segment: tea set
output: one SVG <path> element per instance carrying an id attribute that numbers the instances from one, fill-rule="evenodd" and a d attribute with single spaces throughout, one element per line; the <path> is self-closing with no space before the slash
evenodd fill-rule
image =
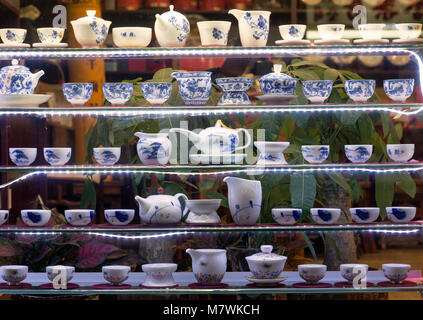
<path id="1" fill-rule="evenodd" d="M 40 42 L 32 45 L 35 48 L 64 48 L 69 47 L 67 43 L 61 43 L 65 32 L 65 28 L 37 28 L 37 32 Z M 3 42 L 4 43 L 0 43 L 0 48 L 29 48 L 32 46 L 30 44 L 24 43 L 27 34 L 27 30 L 23 29 L 15 28 L 6 28 L 4 29 L 0 29 L 0 37 Z"/>

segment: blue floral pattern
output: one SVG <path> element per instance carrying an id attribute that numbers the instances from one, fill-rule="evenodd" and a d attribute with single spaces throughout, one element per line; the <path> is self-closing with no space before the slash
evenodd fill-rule
<path id="1" fill-rule="evenodd" d="M 6 35 L 5 35 L 7 40 L 14 41 L 16 40 L 14 39 L 18 36 L 13 32 L 14 31 L 8 30 L 6 31 Z"/>
<path id="2" fill-rule="evenodd" d="M 91 97 L 93 90 L 94 87 L 92 83 L 66 83 L 62 85 L 62 87 L 63 93 L 66 99 L 72 104 L 83 104 L 88 101 Z"/>
<path id="3" fill-rule="evenodd" d="M 178 19 L 174 16 L 170 16 L 168 20 L 178 33 L 177 36 L 177 40 L 182 43 L 184 41 L 188 38 L 189 32 L 190 30 L 189 23 L 185 18 L 183 19 Z"/>
<path id="4" fill-rule="evenodd" d="M 141 84 L 141 87 L 143 95 L 147 101 L 148 101 L 152 104 L 162 104 L 168 100 L 171 94 L 172 88 L 172 84 L 170 83 L 148 82 L 146 82 Z"/>
<path id="5" fill-rule="evenodd" d="M 42 43 L 53 43 L 57 42 L 56 39 L 60 38 L 60 40 L 63 36 L 63 30 L 58 31 L 54 29 L 52 30 L 47 30 L 49 31 L 41 30 L 37 30 L 37 33 L 39 38 Z"/>
<path id="6" fill-rule="evenodd" d="M 289 34 L 291 37 L 298 38 L 301 36 L 300 31 L 295 26 L 291 26 L 289 29 Z"/>
<path id="7" fill-rule="evenodd" d="M 94 32 L 96 36 L 96 40 L 97 45 L 101 45 L 105 40 L 107 36 L 108 30 L 107 24 L 99 22 L 99 19 L 93 17 L 93 23 L 92 21 L 89 25 L 93 32 Z"/>
<path id="8" fill-rule="evenodd" d="M 223 274 L 218 274 L 200 273 L 194 273 L 195 277 L 200 285 L 219 285 L 224 276 L 224 272 Z"/>
<path id="9" fill-rule="evenodd" d="M 212 85 L 211 76 L 211 72 L 175 72 L 171 75 L 178 80 L 180 94 L 186 105 L 202 105 L 206 104 L 210 96 Z"/>
<path id="10" fill-rule="evenodd" d="M 258 16 L 257 21 L 254 21 L 254 20 L 251 13 L 247 11 L 243 17 L 243 18 L 247 23 L 253 31 L 252 36 L 255 40 L 258 40 L 263 38 L 263 40 L 267 40 L 269 31 L 267 19 L 261 15 Z"/>
<path id="11" fill-rule="evenodd" d="M 133 92 L 133 83 L 104 83 L 103 86 L 103 91 L 106 98 L 109 102 L 115 105 L 118 104 L 125 104 L 130 98 Z"/>
<path id="12" fill-rule="evenodd" d="M 223 93 L 218 105 L 247 105 L 252 104 L 246 92 L 245 91 L 249 89 L 252 84 L 253 79 L 247 78 L 219 78 L 221 79 L 216 79 L 216 83 L 223 89 Z"/>
<path id="13" fill-rule="evenodd" d="M 409 97 L 410 97 L 414 89 L 414 79 L 399 79 L 397 80 L 384 80 L 383 84 L 384 86 L 384 90 L 388 97 L 394 101 L 402 102 L 404 101 Z"/>
<path id="14" fill-rule="evenodd" d="M 313 81 L 303 81 L 302 86 L 303 92 L 307 99 L 308 99 L 313 102 L 322 102 L 330 96 L 332 90 L 333 82 L 330 80 L 317 80 Z"/>
<path id="15" fill-rule="evenodd" d="M 344 82 L 345 88 L 345 90 L 348 95 L 351 99 L 355 101 L 362 102 L 366 101 L 370 98 L 371 98 L 374 92 L 376 84 L 376 80 L 348 80 Z"/>

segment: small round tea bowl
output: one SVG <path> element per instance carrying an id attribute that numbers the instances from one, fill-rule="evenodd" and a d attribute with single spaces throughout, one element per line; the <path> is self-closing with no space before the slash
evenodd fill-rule
<path id="1" fill-rule="evenodd" d="M 303 92 L 307 99 L 311 101 L 313 103 L 323 103 L 330 95 L 332 90 L 333 82 L 330 80 L 313 80 L 311 81 L 304 81 L 302 82 L 302 86 Z"/>
<path id="2" fill-rule="evenodd" d="M 323 40 L 336 40 L 341 39 L 344 33 L 345 28 L 345 24 L 322 24 L 317 26 L 318 31 L 320 36 Z"/>
<path id="3" fill-rule="evenodd" d="M 178 82 L 179 90 L 181 96 L 183 100 L 186 105 L 205 105 L 210 97 L 212 87 L 211 72 L 172 72 L 172 77 L 176 78 Z"/>
<path id="4" fill-rule="evenodd" d="M 387 218 L 391 221 L 395 223 L 405 223 L 410 221 L 413 220 L 416 214 L 416 207 L 386 207 L 386 210 Z"/>
<path id="5" fill-rule="evenodd" d="M 329 145 L 304 145 L 302 147 L 301 146 L 302 154 L 305 160 L 310 163 L 321 163 L 327 159 L 329 155 L 329 151 L 330 149 Z"/>
<path id="6" fill-rule="evenodd" d="M 303 265 L 298 265 L 298 271 L 301 278 L 308 284 L 317 284 L 318 282 L 319 281 L 325 277 L 327 269 L 327 265 L 317 264 L 301 264 Z"/>
<path id="7" fill-rule="evenodd" d="M 154 263 L 152 264 L 146 264 L 142 265 L 142 269 L 146 274 L 145 280 L 141 285 L 148 287 L 173 287 L 178 285 L 173 278 L 173 274 L 177 269 L 177 264 L 171 263 Z"/>
<path id="8" fill-rule="evenodd" d="M 302 210 L 301 209 L 293 208 L 273 208 L 271 212 L 273 218 L 278 224 L 283 225 L 293 225 L 300 219 L 302 214 Z"/>
<path id="9" fill-rule="evenodd" d="M 124 225 L 128 225 L 133 219 L 135 215 L 135 210 L 131 209 L 109 209 L 104 211 L 104 214 L 107 221 L 112 225 L 120 226 Z"/>
<path id="10" fill-rule="evenodd" d="M 287 163 L 283 154 L 284 150 L 289 147 L 290 142 L 256 141 L 255 140 L 254 144 L 260 152 L 259 158 L 257 162 L 258 165 L 272 165 L 287 164 Z"/>
<path id="11" fill-rule="evenodd" d="M 407 98 L 409 98 L 413 92 L 414 88 L 414 79 L 388 79 L 383 81 L 384 90 L 386 94 L 389 98 L 395 102 L 405 102 Z"/>
<path id="12" fill-rule="evenodd" d="M 373 145 L 346 145 L 344 146 L 345 150 L 345 153 L 347 157 L 351 162 L 356 163 L 363 163 L 367 161 L 371 157 L 373 150 Z"/>
<path id="13" fill-rule="evenodd" d="M 415 146 L 414 144 L 387 144 L 387 151 L 388 155 L 393 161 L 398 162 L 406 162 L 410 160 L 413 157 Z"/>
<path id="14" fill-rule="evenodd" d="M 105 280 L 113 284 L 114 285 L 118 286 L 128 279 L 130 268 L 129 266 L 117 265 L 112 265 L 108 266 L 103 266 L 102 269 L 103 275 Z"/>
<path id="15" fill-rule="evenodd" d="M 152 28 L 144 27 L 120 27 L 118 28 L 112 28 L 113 41 L 116 46 L 122 48 L 139 48 L 146 47 L 150 44 L 152 37 Z"/>
<path id="16" fill-rule="evenodd" d="M 320 224 L 332 224 L 336 223 L 340 216 L 341 212 L 342 211 L 338 208 L 311 208 L 310 211 L 312 219 L 315 223 Z"/>
<path id="17" fill-rule="evenodd" d="M 37 33 L 39 38 L 42 43 L 57 44 L 61 42 L 63 38 L 65 30 L 64 28 L 37 28 Z"/>
<path id="18" fill-rule="evenodd" d="M 350 208 L 349 210 L 352 220 L 356 222 L 357 223 L 371 223 L 375 221 L 376 221 L 379 216 L 380 209 L 377 207 L 359 207 L 355 208 Z"/>
<path id="19" fill-rule="evenodd" d="M 9 210 L 0 210 L 0 225 L 2 225 L 6 223 L 9 217 Z"/>
<path id="20" fill-rule="evenodd" d="M 76 268 L 72 266 L 56 265 L 54 266 L 47 266 L 46 269 L 47 276 L 49 280 L 53 282 L 55 278 L 63 273 L 66 277 L 66 282 L 69 282 L 73 277 L 75 269 Z"/>
<path id="21" fill-rule="evenodd" d="M 10 45 L 23 43 L 27 34 L 27 30 L 26 29 L 12 28 L 2 28 L 4 29 L 0 29 L 0 37 L 3 42 L 3 43 L 8 44 L 12 44 Z"/>
<path id="22" fill-rule="evenodd" d="M 159 105 L 164 103 L 170 98 L 172 89 L 172 83 L 150 82 L 143 82 L 145 83 L 141 83 L 141 87 L 144 98 L 149 102 L 154 105 Z"/>
<path id="23" fill-rule="evenodd" d="M 393 283 L 398 284 L 400 283 L 408 277 L 408 274 L 411 268 L 411 265 L 407 264 L 388 263 L 386 264 L 382 264 L 382 270 L 386 278 L 390 280 Z"/>
<path id="24" fill-rule="evenodd" d="M 340 267 L 340 272 L 342 277 L 348 281 L 346 282 L 352 283 L 354 279 L 359 275 L 361 279 L 362 278 L 366 276 L 368 271 L 368 265 L 366 264 L 341 264 Z"/>
<path id="25" fill-rule="evenodd" d="M 420 23 L 398 23 L 400 24 L 395 24 L 395 26 L 398 31 L 398 35 L 400 39 L 409 39 L 407 40 L 415 39 L 419 38 L 420 35 L 422 30 L 422 24 Z"/>
<path id="26" fill-rule="evenodd" d="M 221 199 L 196 199 L 194 200 L 185 200 L 186 207 L 190 210 L 187 218 L 186 218 L 185 222 L 191 224 L 219 224 L 221 221 L 219 215 L 216 213 L 219 208 L 221 203 Z"/>
<path id="27" fill-rule="evenodd" d="M 44 148 L 44 157 L 47 162 L 51 165 L 55 165 L 59 166 L 64 165 L 69 161 L 71 157 L 71 153 L 72 149 L 70 148 Z"/>
<path id="28" fill-rule="evenodd" d="M 344 84 L 345 90 L 348 96 L 355 102 L 365 102 L 373 96 L 375 89 L 376 85 L 376 81 L 374 80 L 365 80 L 362 79 L 358 80 L 348 80 L 344 82 Z"/>
<path id="29" fill-rule="evenodd" d="M 113 165 L 119 161 L 121 154 L 121 148 L 119 147 L 101 147 L 97 148 L 93 148 L 93 154 L 95 159 L 99 164 L 104 165 Z"/>
<path id="30" fill-rule="evenodd" d="M 37 153 L 37 149 L 35 148 L 9 148 L 9 156 L 12 162 L 18 166 L 28 166 L 32 164 L 35 161 Z"/>
<path id="31" fill-rule="evenodd" d="M 91 98 L 93 91 L 94 87 L 92 83 L 64 83 L 62 86 L 63 93 L 67 101 L 68 101 L 73 105 L 83 105 Z"/>
<path id="32" fill-rule="evenodd" d="M 28 266 L 20 265 L 6 265 L 0 267 L 1 275 L 2 279 L 6 281 L 9 285 L 19 285 L 27 276 L 28 270 Z"/>
<path id="33" fill-rule="evenodd" d="M 67 221 L 67 222 L 74 226 L 85 226 L 89 224 L 93 219 L 95 214 L 95 210 L 85 209 L 74 209 L 70 210 L 65 210 L 65 217 Z"/>
<path id="34" fill-rule="evenodd" d="M 113 105 L 123 105 L 130 99 L 133 92 L 133 83 L 117 82 L 115 83 L 105 83 L 102 85 L 104 94 L 106 99 Z"/>
<path id="35" fill-rule="evenodd" d="M 285 40 L 299 40 L 303 39 L 307 27 L 306 25 L 298 24 L 288 24 L 286 25 L 281 25 L 279 26 L 279 30 L 281 37 Z"/>
<path id="36" fill-rule="evenodd" d="M 23 222 L 27 225 L 33 227 L 39 226 L 43 226 L 47 224 L 51 217 L 51 210 L 44 210 L 31 209 L 27 210 L 21 210 L 21 217 Z"/>
<path id="37" fill-rule="evenodd" d="M 226 46 L 228 41 L 228 36 L 231 25 L 231 22 L 227 21 L 202 21 L 197 23 L 198 29 L 200 34 L 200 38 L 202 46 Z"/>
<path id="38" fill-rule="evenodd" d="M 382 38 L 383 37 L 384 29 L 386 25 L 384 24 L 371 23 L 369 24 L 362 24 L 358 25 L 358 29 L 360 34 L 363 39 L 370 40 L 378 40 Z"/>

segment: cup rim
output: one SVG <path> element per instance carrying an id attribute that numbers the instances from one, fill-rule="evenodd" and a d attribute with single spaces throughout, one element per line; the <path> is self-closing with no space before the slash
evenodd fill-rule
<path id="1" fill-rule="evenodd" d="M 88 213 L 95 212 L 95 210 L 91 209 L 68 209 L 64 211 L 66 215 L 67 212 L 68 213 Z"/>
<path id="2" fill-rule="evenodd" d="M 135 210 L 133 209 L 105 209 L 104 212 L 113 212 L 118 211 L 131 212 L 135 213 Z"/>
<path id="3" fill-rule="evenodd" d="M 150 27 L 139 27 L 137 26 L 133 27 L 129 26 L 127 27 L 116 27 L 112 28 L 112 32 L 114 30 L 120 31 L 119 30 L 129 29 L 133 29 L 141 31 L 145 31 L 146 29 L 151 30 L 153 29 Z"/>
<path id="4" fill-rule="evenodd" d="M 201 25 L 206 26 L 208 24 L 216 24 L 218 23 L 227 25 L 231 25 L 232 23 L 231 21 L 221 20 L 211 20 L 207 21 L 199 21 L 198 20 L 197 25 Z"/>
<path id="5" fill-rule="evenodd" d="M 107 150 L 114 151 L 116 152 L 121 150 L 121 147 L 95 147 L 97 148 L 93 148 L 93 150 Z"/>
<path id="6" fill-rule="evenodd" d="M 51 210 L 43 209 L 22 209 L 21 211 L 21 215 L 22 213 L 33 212 L 41 214 L 46 214 L 50 213 L 51 215 Z"/>
<path id="7" fill-rule="evenodd" d="M 27 29 L 21 28 L 0 28 L 0 32 L 3 31 L 9 30 L 16 31 L 22 31 L 27 32 Z"/>
<path id="8" fill-rule="evenodd" d="M 129 271 L 131 270 L 130 266 L 120 265 L 110 265 L 106 266 L 102 266 L 102 272 L 104 272 L 104 270 L 122 270 L 126 271 L 125 270 Z"/>
<path id="9" fill-rule="evenodd" d="M 317 28 L 321 27 L 336 26 L 341 26 L 345 28 L 345 24 L 321 24 L 317 25 Z"/>
<path id="10" fill-rule="evenodd" d="M 57 27 L 41 27 L 36 29 L 38 32 L 40 29 L 41 33 L 42 31 L 55 30 L 61 30 L 65 31 L 65 28 Z"/>

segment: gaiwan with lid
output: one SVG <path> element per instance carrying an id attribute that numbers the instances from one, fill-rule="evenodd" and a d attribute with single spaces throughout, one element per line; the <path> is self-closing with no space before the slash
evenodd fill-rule
<path id="1" fill-rule="evenodd" d="M 258 80 L 263 94 L 268 95 L 293 95 L 294 91 L 295 91 L 296 85 L 299 79 L 293 78 L 286 74 L 281 72 L 283 66 L 279 64 L 274 64 L 274 72 L 265 75 Z"/>
<path id="2" fill-rule="evenodd" d="M 75 37 L 79 44 L 84 48 L 96 48 L 102 45 L 106 38 L 107 37 L 109 28 L 112 22 L 104 20 L 95 16 L 96 12 L 95 10 L 86 10 L 87 16 L 78 19 L 71 22 L 72 26 L 74 30 Z"/>
<path id="3" fill-rule="evenodd" d="M 45 73 L 42 70 L 36 73 L 32 73 L 28 68 L 24 66 L 18 65 L 18 60 L 14 59 L 12 61 L 12 65 L 1 68 L 0 73 L 0 94 L 24 94 L 28 95 L 33 93 L 38 83 L 39 79 Z"/>
<path id="4" fill-rule="evenodd" d="M 250 270 L 252 274 L 255 279 L 274 279 L 279 277 L 283 270 L 287 257 L 272 253 L 273 247 L 272 245 L 262 245 L 260 248 L 261 252 L 255 254 L 247 257 L 246 258 Z"/>
<path id="5" fill-rule="evenodd" d="M 190 25 L 188 20 L 185 16 L 178 12 L 173 10 L 175 6 L 171 5 L 169 7 L 170 10 L 162 14 L 156 14 L 156 19 L 154 27 L 155 34 L 158 42 L 161 47 L 183 47 L 185 44 L 189 34 L 190 30 Z"/>

